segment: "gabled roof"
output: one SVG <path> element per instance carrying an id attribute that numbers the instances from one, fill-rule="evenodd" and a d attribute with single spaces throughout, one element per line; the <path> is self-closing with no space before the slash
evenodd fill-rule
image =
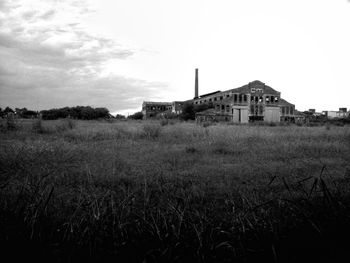
<path id="1" fill-rule="evenodd" d="M 280 92 L 279 92 L 268 86 L 264 83 L 258 80 L 253 81 L 241 87 L 230 90 L 231 92 L 236 93 L 251 93 L 252 88 L 258 89 L 259 88 L 263 90 L 263 93 L 267 94 L 276 95 L 280 95 Z"/>
<path id="2" fill-rule="evenodd" d="M 217 93 L 218 93 L 222 92 L 219 90 L 214 92 L 213 92 L 201 95 L 198 95 L 200 96 L 195 99 L 200 99 L 208 96 L 213 95 Z"/>
<path id="3" fill-rule="evenodd" d="M 279 106 L 294 106 L 294 104 L 289 103 L 289 102 L 281 98 L 279 100 L 279 104 L 278 102 Z"/>

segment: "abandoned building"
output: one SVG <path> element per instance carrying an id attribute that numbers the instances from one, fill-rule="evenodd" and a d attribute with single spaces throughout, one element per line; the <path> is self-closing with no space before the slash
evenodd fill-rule
<path id="1" fill-rule="evenodd" d="M 238 123 L 246 123 L 255 121 L 274 122 L 294 122 L 296 116 L 295 105 L 281 98 L 281 93 L 262 82 L 257 80 L 249 83 L 241 87 L 223 91 L 217 91 L 202 95 L 198 95 L 198 69 L 195 70 L 195 95 L 193 99 L 181 102 L 177 101 L 171 102 L 143 102 L 142 109 L 145 119 L 168 113 L 181 114 L 184 103 L 192 103 L 194 106 L 199 105 L 207 105 L 208 109 L 196 113 L 196 121 L 226 121 Z"/>
<path id="2" fill-rule="evenodd" d="M 182 109 L 184 102 L 175 101 L 171 102 L 152 102 L 144 101 L 142 105 L 142 112 L 144 117 L 142 118 L 147 119 L 159 116 L 163 116 L 168 113 L 170 113 L 178 115 L 182 113 Z"/>

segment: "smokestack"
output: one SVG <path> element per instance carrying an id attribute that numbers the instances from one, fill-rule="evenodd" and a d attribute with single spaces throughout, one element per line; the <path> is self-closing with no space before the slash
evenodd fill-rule
<path id="1" fill-rule="evenodd" d="M 198 68 L 196 68 L 195 71 L 195 98 L 199 97 L 198 96 Z"/>

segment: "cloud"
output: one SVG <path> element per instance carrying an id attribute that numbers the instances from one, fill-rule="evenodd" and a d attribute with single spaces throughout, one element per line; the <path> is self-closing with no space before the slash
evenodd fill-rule
<path id="1" fill-rule="evenodd" d="M 164 88 L 168 84 L 155 81 L 147 81 L 116 74 L 105 74 L 105 65 L 112 61 L 121 61 L 130 59 L 139 51 L 124 45 L 113 37 L 98 34 L 89 30 L 81 17 L 87 13 L 93 13 L 93 6 L 89 5 L 87 1 L 24 1 L 2 2 L 0 6 L 7 9 L 0 17 L 0 54 L 1 58 L 0 67 L 0 107 L 10 106 L 15 107 L 25 107 L 37 110 L 58 107 L 80 105 L 89 105 L 99 107 L 106 107 L 113 111 L 121 111 L 125 109 L 136 108 L 141 105 L 143 98 L 147 99 Z M 32 7 L 32 3 L 38 4 Z"/>
<path id="2" fill-rule="evenodd" d="M 55 15 L 56 11 L 52 9 L 53 10 L 49 10 L 45 12 L 41 15 L 39 17 L 40 19 L 44 19 L 45 20 L 50 19 Z"/>

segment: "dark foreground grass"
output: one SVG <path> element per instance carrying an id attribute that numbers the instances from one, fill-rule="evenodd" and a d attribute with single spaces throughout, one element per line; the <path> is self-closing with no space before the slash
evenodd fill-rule
<path id="1" fill-rule="evenodd" d="M 349 188 L 350 184 L 350 128 L 330 126 L 324 127 L 265 127 L 216 125 L 204 128 L 190 123 L 180 123 L 162 126 L 155 122 L 77 122 L 73 124 L 60 121 L 37 124 L 23 123 L 17 130 L 0 133 L 0 239 L 3 256 L 8 255 L 14 260 L 23 258 L 59 262 L 74 262 L 78 261 L 99 262 L 258 262 L 335 262 L 349 256 L 350 216 Z"/>

